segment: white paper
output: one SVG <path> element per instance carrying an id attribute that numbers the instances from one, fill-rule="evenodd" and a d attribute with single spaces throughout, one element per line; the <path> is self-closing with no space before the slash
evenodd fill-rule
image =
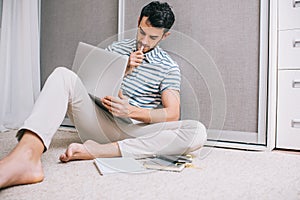
<path id="1" fill-rule="evenodd" d="M 114 173 L 129 173 L 144 172 L 148 170 L 146 169 L 145 169 L 141 163 L 133 158 L 129 158 L 119 157 L 117 158 L 98 158 L 94 159 L 95 163 L 99 170 L 102 175 Z"/>

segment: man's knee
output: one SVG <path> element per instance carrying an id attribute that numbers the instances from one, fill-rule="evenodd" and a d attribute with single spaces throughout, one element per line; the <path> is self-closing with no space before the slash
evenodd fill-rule
<path id="1" fill-rule="evenodd" d="M 188 120 L 184 123 L 188 123 L 188 125 L 190 129 L 188 136 L 188 144 L 189 142 L 188 148 L 188 152 L 194 151 L 204 146 L 205 141 L 206 143 L 207 137 L 207 133 L 206 128 L 201 122 L 194 120 Z"/>
<path id="2" fill-rule="evenodd" d="M 72 71 L 69 69 L 65 67 L 59 67 L 55 68 L 51 75 L 56 76 L 61 76 L 65 77 L 72 76 L 76 76 L 76 74 Z"/>

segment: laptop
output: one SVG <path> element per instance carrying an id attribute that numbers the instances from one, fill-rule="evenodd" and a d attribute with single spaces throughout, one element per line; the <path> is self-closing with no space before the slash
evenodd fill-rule
<path id="1" fill-rule="evenodd" d="M 101 98 L 105 96 L 113 96 L 117 97 L 123 78 L 127 65 L 128 57 L 112 52 L 107 51 L 98 47 L 81 42 L 80 41 L 77 48 L 73 64 L 72 69 L 79 77 L 83 83 L 87 90 L 90 96 Z"/>
<path id="2" fill-rule="evenodd" d="M 72 70 L 78 75 L 90 96 L 95 102 L 99 106 L 105 110 L 108 111 L 103 105 L 100 99 L 106 96 L 112 96 L 117 97 L 120 89 L 127 65 L 128 57 L 112 52 L 110 52 L 95 46 L 81 42 L 78 45 L 73 63 Z M 119 118 L 122 120 L 131 123 L 130 118 Z"/>

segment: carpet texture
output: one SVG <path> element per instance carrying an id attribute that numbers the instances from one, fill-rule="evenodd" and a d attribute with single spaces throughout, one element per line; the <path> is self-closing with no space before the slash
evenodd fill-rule
<path id="1" fill-rule="evenodd" d="M 64 164 L 59 162 L 58 157 L 66 148 L 71 142 L 81 142 L 74 131 L 63 130 L 59 130 L 56 134 L 52 142 L 50 149 L 43 155 L 42 160 L 45 176 L 43 183 L 11 187 L 0 191 L 0 200 L 16 199 L 18 200 L 27 199 L 85 199 L 89 200 L 96 199 L 188 199 L 270 199 L 300 199 L 300 155 L 283 152 L 257 152 L 206 147 L 194 154 L 199 156 L 193 162 L 198 168 L 186 168 L 181 173 L 160 171 L 141 174 L 125 174 L 125 173 L 100 176 L 95 166 L 92 161 L 77 161 Z M 2 158 L 14 147 L 17 142 L 14 136 L 17 131 L 9 131 L 11 132 L 0 133 L 0 158 Z"/>

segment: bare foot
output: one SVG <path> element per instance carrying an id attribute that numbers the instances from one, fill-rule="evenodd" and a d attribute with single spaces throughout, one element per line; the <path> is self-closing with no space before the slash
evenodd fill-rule
<path id="1" fill-rule="evenodd" d="M 2 160 L 0 162 L 0 189 L 15 185 L 28 184 L 40 182 L 44 179 L 44 175 L 41 162 L 40 159 L 36 159 L 34 158 L 32 150 L 25 150 L 21 152 L 17 150 L 18 151 L 14 151 Z"/>
<path id="2" fill-rule="evenodd" d="M 44 149 L 44 145 L 37 135 L 29 131 L 26 131 L 21 140 L 17 145 L 11 152 L 10 154 L 0 161 L 0 189 L 15 185 L 28 184 L 40 182 L 44 179 L 44 173 L 42 168 L 41 159 L 40 159 Z"/>
<path id="3" fill-rule="evenodd" d="M 120 157 L 121 153 L 118 144 L 116 143 L 100 144 L 92 140 L 88 140 L 82 144 L 74 143 L 70 144 L 65 153 L 60 156 L 60 160 L 63 162 L 66 162 L 74 160 L 90 160 L 99 157 Z"/>
<path id="4" fill-rule="evenodd" d="M 69 145 L 65 153 L 61 155 L 59 159 L 60 159 L 61 162 L 66 162 L 74 160 L 90 160 L 95 158 L 92 155 L 87 149 L 84 144 L 74 143 L 73 143 Z"/>

